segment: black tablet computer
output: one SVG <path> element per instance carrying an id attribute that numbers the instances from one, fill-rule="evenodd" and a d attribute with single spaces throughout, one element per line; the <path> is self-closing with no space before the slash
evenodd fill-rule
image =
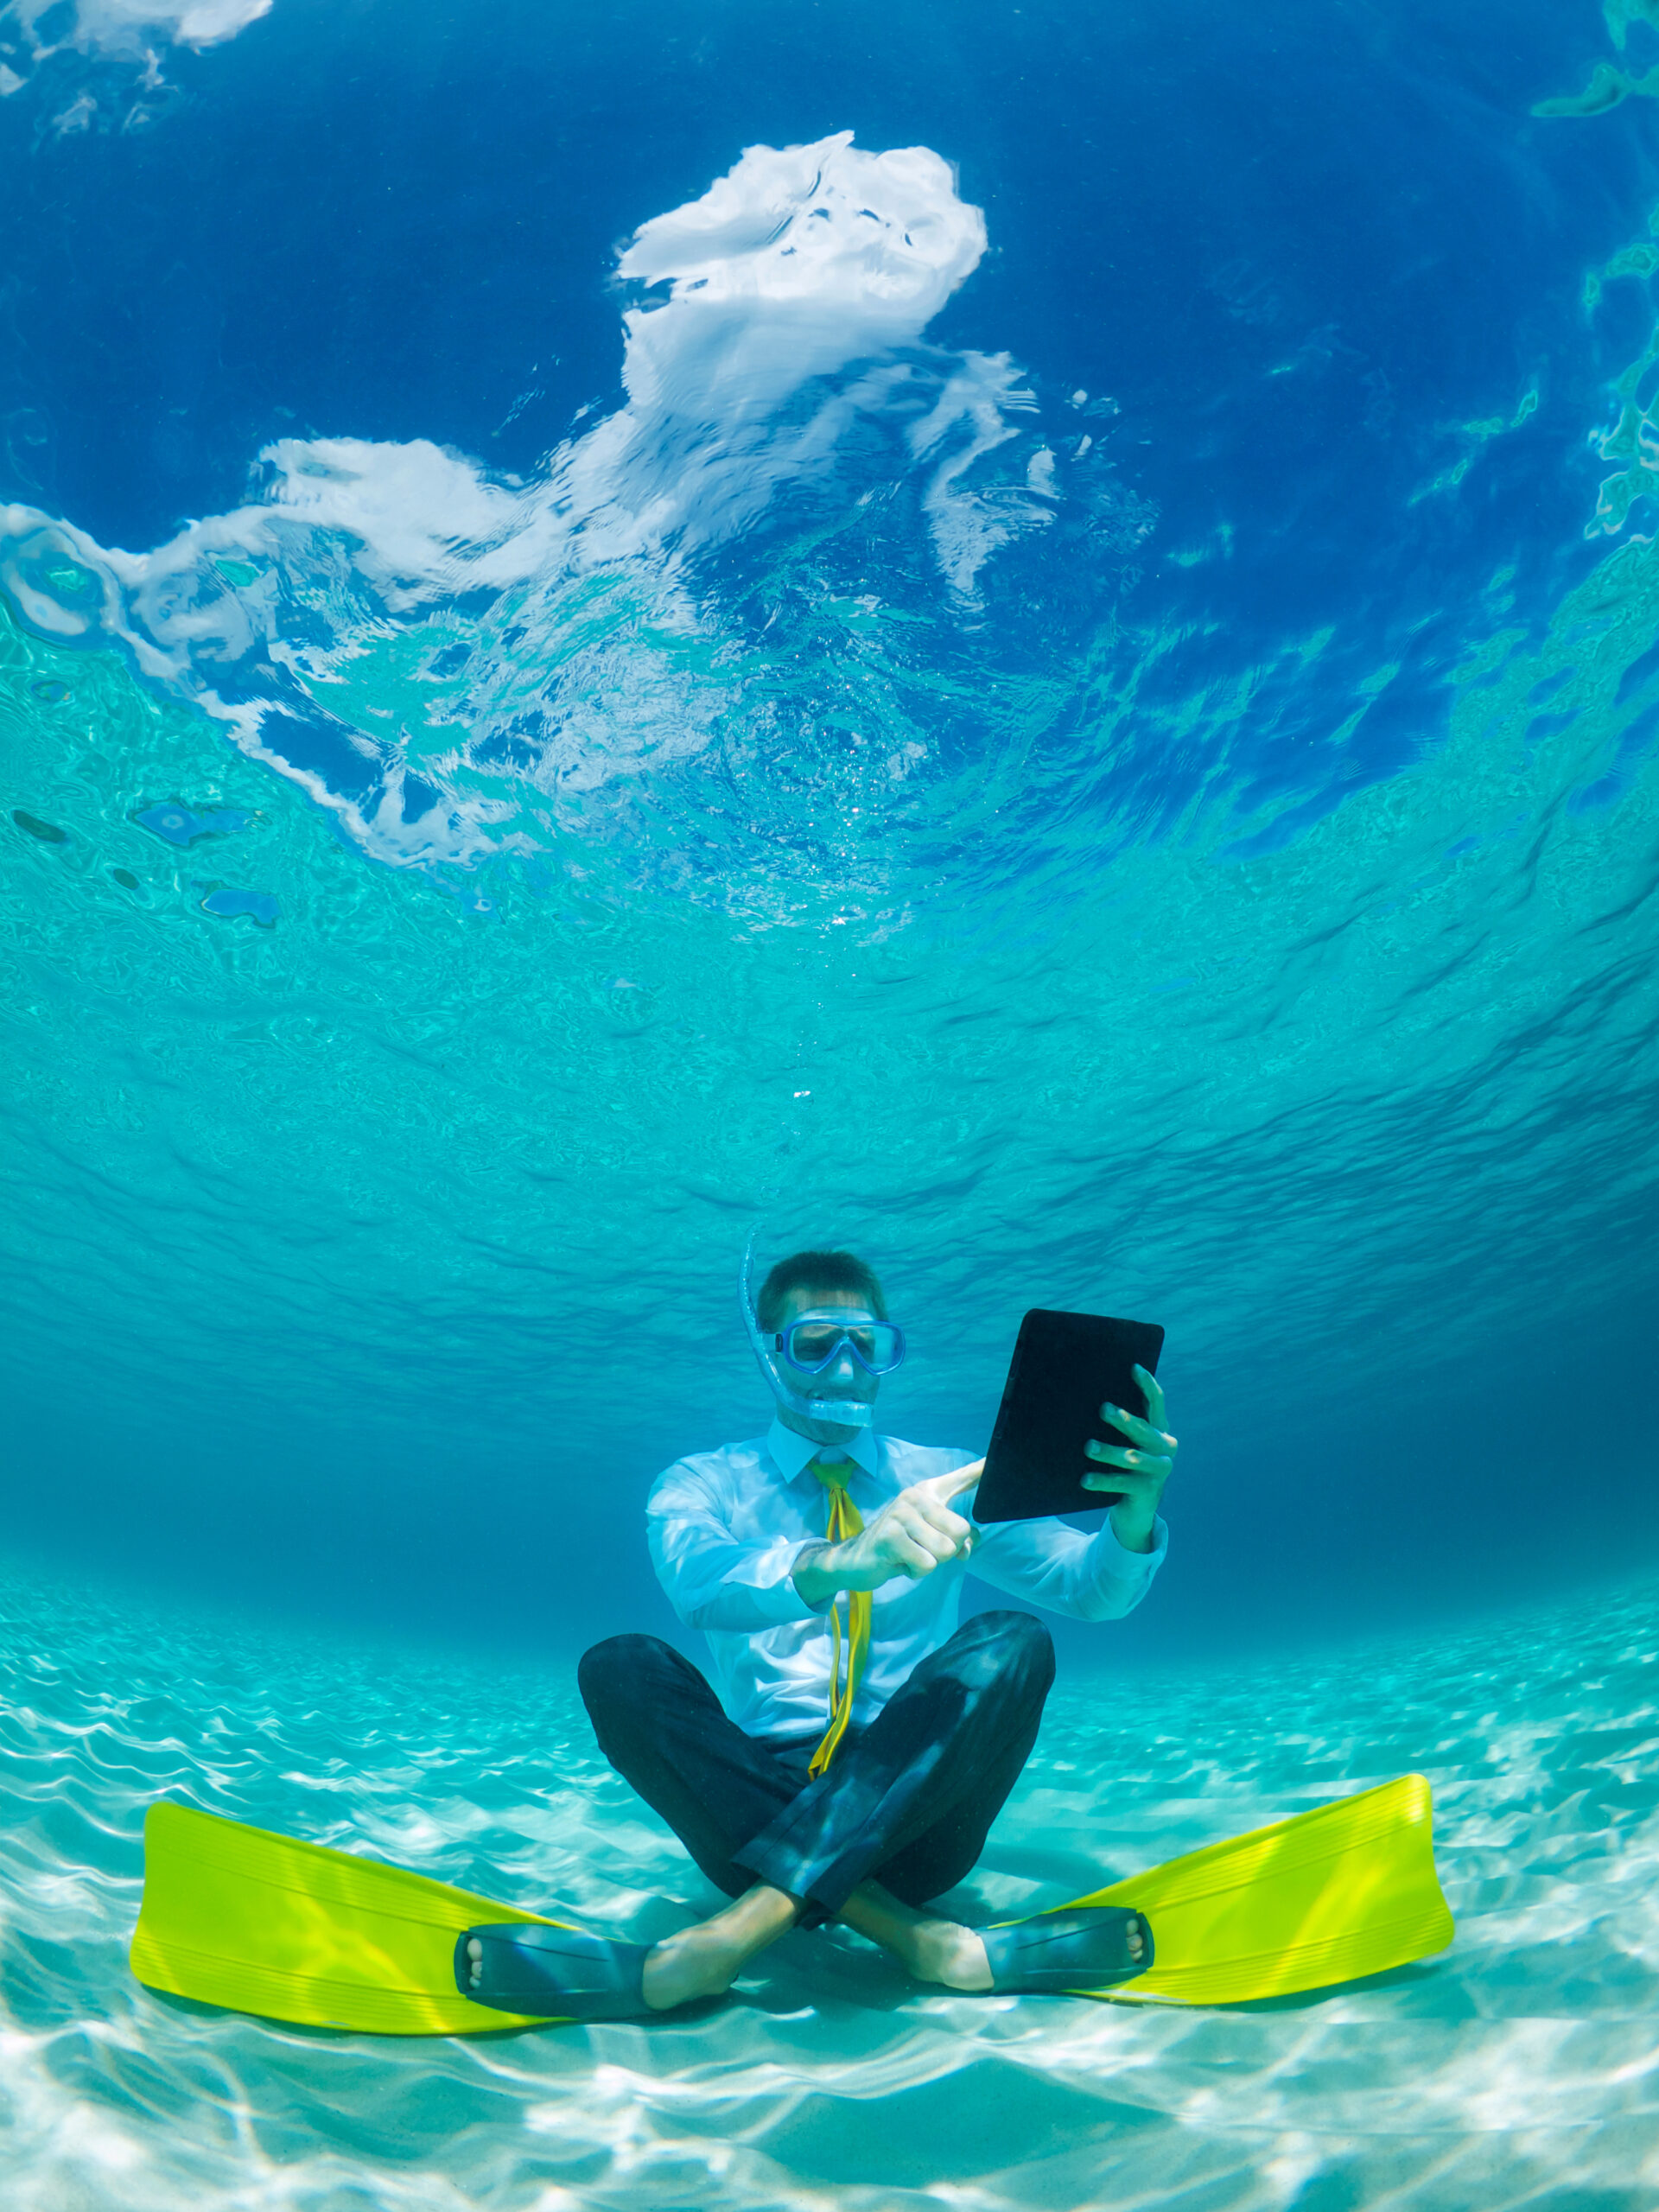
<path id="1" fill-rule="evenodd" d="M 1147 1401 L 1131 1370 L 1137 1364 L 1154 1374 L 1166 1332 L 1159 1325 L 1082 1313 L 1033 1308 L 1023 1318 L 972 1512 L 980 1524 L 1078 1512 L 1112 1504 L 1122 1493 L 1085 1490 L 1081 1478 L 1089 1471 L 1112 1472 L 1088 1458 L 1084 1446 L 1091 1439 L 1122 1446 L 1130 1441 L 1100 1416 L 1103 1402 L 1144 1416 Z"/>

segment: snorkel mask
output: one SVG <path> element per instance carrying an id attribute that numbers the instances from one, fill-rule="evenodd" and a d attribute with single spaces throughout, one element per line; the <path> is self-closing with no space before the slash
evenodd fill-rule
<path id="1" fill-rule="evenodd" d="M 740 1303 L 749 1342 L 772 1391 L 782 1407 L 802 1419 L 852 1427 L 869 1426 L 874 1411 L 872 1399 L 817 1398 L 809 1394 L 811 1378 L 837 1364 L 843 1350 L 873 1378 L 897 1369 L 906 1357 L 904 1334 L 895 1324 L 860 1319 L 842 1309 L 798 1315 L 785 1332 L 770 1336 L 761 1330 L 752 1285 L 753 1255 L 760 1224 L 748 1233 L 740 1274 Z"/>

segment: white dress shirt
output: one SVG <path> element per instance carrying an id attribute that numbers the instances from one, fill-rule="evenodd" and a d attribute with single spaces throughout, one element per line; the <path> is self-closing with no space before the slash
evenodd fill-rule
<path id="1" fill-rule="evenodd" d="M 828 1494 L 810 1464 L 823 1448 L 775 1420 L 766 1437 L 679 1459 L 655 1480 L 647 1503 L 650 1548 L 657 1573 L 680 1619 L 707 1634 L 715 1687 L 728 1716 L 751 1735 L 770 1738 L 819 1734 L 829 1726 L 832 1599 L 810 1607 L 791 1580 L 802 1551 L 825 1540 Z M 921 1660 L 947 1641 L 957 1626 L 964 1573 L 1054 1612 L 1095 1621 L 1124 1617 L 1141 1600 L 1166 1551 L 1167 1529 L 1157 1519 L 1152 1552 L 1130 1554 L 1119 1544 L 1108 1521 L 1089 1535 L 1055 1518 L 993 1524 L 980 1531 L 969 1569 L 953 1562 L 915 1580 L 897 1574 L 873 1593 L 872 1640 L 852 1719 L 865 1726 Z M 918 1446 L 865 1431 L 842 1450 L 853 1465 L 848 1493 L 866 1522 L 906 1486 L 969 1464 L 974 1453 Z"/>

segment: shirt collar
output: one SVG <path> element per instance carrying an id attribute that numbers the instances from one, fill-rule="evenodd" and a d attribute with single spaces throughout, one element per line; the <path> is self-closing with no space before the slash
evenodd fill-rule
<path id="1" fill-rule="evenodd" d="M 874 1476 L 879 1468 L 878 1443 L 873 1430 L 860 1429 L 850 1442 L 838 1446 L 823 1446 L 787 1427 L 775 1416 L 766 1434 L 769 1452 L 787 1479 L 794 1480 L 820 1452 L 841 1452 L 855 1463 L 865 1473 Z"/>

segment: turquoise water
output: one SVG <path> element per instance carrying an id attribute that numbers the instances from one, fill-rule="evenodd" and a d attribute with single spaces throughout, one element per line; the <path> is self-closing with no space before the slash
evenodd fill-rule
<path id="1" fill-rule="evenodd" d="M 373 0 L 7 0 L 0 7 L 0 2108 L 8 2209 L 1096 2205 L 1625 2212 L 1659 2202 L 1653 2084 L 1656 1231 L 1659 1231 L 1658 10 L 1650 0 L 1297 0 L 704 7 Z M 1166 1568 L 1129 1621 L 1057 1627 L 1061 1678 L 1037 1753 L 963 1909 L 1039 1904 L 1404 1770 L 1432 1776 L 1458 1943 L 1444 1959 L 1310 2001 L 1203 2015 L 926 1995 L 848 1936 L 791 1937 L 722 2009 L 642 2027 L 397 2046 L 291 2032 L 149 1997 L 126 1974 L 145 1804 L 162 1794 L 647 1936 L 709 1903 L 677 1848 L 597 1762 L 571 1686 L 584 1644 L 629 1629 L 679 1637 L 645 1556 L 644 1494 L 665 1463 L 766 1424 L 734 1291 L 752 1224 L 764 1251 L 844 1240 L 874 1261 L 913 1350 L 881 1403 L 897 1435 L 982 1444 L 1020 1313 L 1041 1304 L 1156 1319 L 1179 1452 Z"/>
<path id="2" fill-rule="evenodd" d="M 10 2203 L 26 2212 L 283 2208 L 285 2212 L 551 2212 L 551 2208 L 1077 2207 L 1124 2203 L 1268 2208 L 1539 2206 L 1554 2212 L 1636 2212 L 1659 2198 L 1659 2081 L 1652 2028 L 1659 1982 L 1659 1751 L 1650 1579 L 1486 1621 L 1460 1637 L 1351 1647 L 1321 1656 L 1060 1688 L 1035 1755 L 960 1906 L 975 1913 L 1047 1904 L 1169 1855 L 1420 1766 L 1434 1783 L 1440 1870 L 1459 1930 L 1451 1954 L 1328 1996 L 1205 2012 L 925 1993 L 850 1932 L 795 1935 L 761 1958 L 728 2004 L 670 2022 L 410 2043 L 282 2030 L 148 1995 L 124 1967 L 142 1878 L 142 1812 L 158 1793 L 364 1851 L 531 1906 L 556 1896 L 596 1923 L 653 1940 L 715 1902 L 678 1845 L 600 1763 L 563 1669 L 483 1666 L 462 1655 L 267 1632 L 230 1613 L 165 1611 L 13 1573 L 3 1584 L 5 1971 L 0 1995 Z"/>
<path id="3" fill-rule="evenodd" d="M 992 19 L 957 46 L 921 4 L 905 35 L 956 57 L 898 94 L 857 14 L 756 76 L 740 7 L 709 29 L 721 103 L 690 137 L 672 55 L 621 23 L 586 44 L 507 7 L 465 37 L 442 13 L 228 5 L 211 19 L 157 7 L 175 105 L 152 113 L 128 30 L 95 7 L 56 45 L 23 10 L 1 113 L 20 302 L 0 523 L 0 690 L 8 969 L 0 1304 L 22 1465 L 8 1513 L 19 1541 L 346 1621 L 429 1619 L 481 1516 L 494 1579 L 477 1636 L 571 1651 L 603 1630 L 668 1624 L 637 1540 L 644 1486 L 675 1455 L 759 1425 L 731 1292 L 743 1234 L 855 1243 L 884 1271 L 917 1351 L 883 1408 L 899 1434 L 982 1438 L 1020 1313 L 1043 1303 L 1162 1321 L 1188 1500 L 1181 1567 L 1113 1649 L 1172 1656 L 1438 1618 L 1652 1556 L 1656 714 L 1659 569 L 1649 529 L 1659 170 L 1647 97 L 1613 98 L 1659 35 L 1640 13 L 1510 12 L 1501 56 L 1480 29 L 1284 1 L 1269 21 L 1195 0 L 1179 67 L 1134 10 L 1082 35 L 1063 10 Z M 106 243 L 111 194 L 175 253 L 206 329 Z M 376 168 L 337 111 L 368 69 L 380 86 Z M 1259 132 L 1263 75 L 1306 92 L 1300 130 Z M 550 1590 L 544 1562 L 575 1544 L 605 1571 Z M 1077 189 L 1109 143 L 1100 204 Z M 620 139 L 605 86 L 639 104 Z"/>
<path id="4" fill-rule="evenodd" d="M 905 850 L 821 821 L 800 866 L 653 887 L 628 838 L 553 845 L 560 875 L 504 858 L 449 878 L 365 862 L 300 791 L 229 750 L 207 718 L 142 689 L 116 658 L 7 632 L 0 666 L 12 793 L 54 838 L 13 827 L 7 1325 L 24 1438 L 74 1478 L 17 1497 L 18 1527 L 219 1579 L 270 1574 L 307 1602 L 429 1605 L 480 1503 L 493 1530 L 529 1516 L 532 1548 L 498 1556 L 510 1629 L 559 1630 L 538 1596 L 535 1548 L 573 1529 L 619 1560 L 626 1603 L 580 1592 L 582 1624 L 620 1626 L 652 1597 L 637 1535 L 645 1483 L 679 1451 L 754 1429 L 758 1412 L 732 1295 L 743 1230 L 762 1212 L 774 1243 L 837 1233 L 874 1252 L 918 1340 L 888 1415 L 899 1433 L 984 1435 L 1019 1313 L 1045 1302 L 1157 1314 L 1198 1509 L 1173 1601 L 1185 1637 L 1255 1634 L 1268 1590 L 1317 1623 L 1554 1579 L 1652 1541 L 1644 1371 L 1654 1160 L 1652 864 L 1659 760 L 1642 747 L 1659 555 L 1634 541 L 1602 557 L 1535 640 L 1497 625 L 1450 674 L 1450 719 L 1434 747 L 1268 854 L 1227 861 L 1249 817 L 1129 834 L 1105 867 L 1086 832 L 969 841 L 965 864 L 995 891 L 963 897 Z M 1406 1392 L 1453 1538 L 1426 1551 L 1395 1487 Z M 245 830 L 174 851 L 132 817 L 170 797 L 247 814 Z M 1595 1512 L 1560 1512 L 1554 1441 L 1593 1402 Z M 278 901 L 275 927 L 202 911 L 226 882 Z M 1282 1516 L 1255 1504 L 1264 1448 L 1287 1489 Z"/>

